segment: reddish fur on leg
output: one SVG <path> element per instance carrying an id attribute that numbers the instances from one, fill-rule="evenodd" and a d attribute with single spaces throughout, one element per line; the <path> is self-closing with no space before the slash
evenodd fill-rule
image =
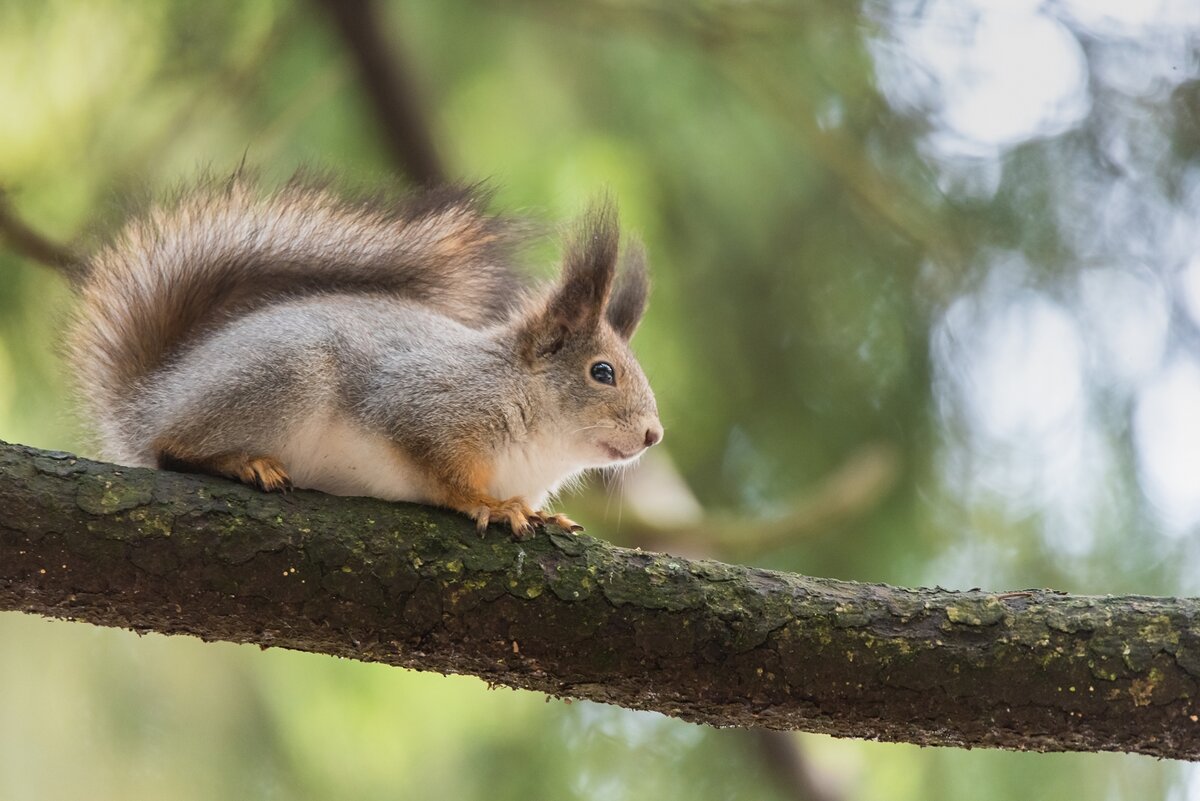
<path id="1" fill-rule="evenodd" d="M 160 468 L 181 472 L 198 473 L 233 479 L 268 492 L 289 491 L 292 487 L 291 479 L 281 462 L 274 457 L 265 455 L 255 456 L 244 453 L 232 452 L 203 456 L 193 453 L 179 443 L 171 441 L 159 441 L 155 447 Z"/>
<path id="2" fill-rule="evenodd" d="M 482 535 L 491 523 L 505 523 L 519 539 L 533 534 L 535 525 L 540 524 L 541 519 L 522 498 L 498 499 L 489 495 L 485 490 L 491 478 L 491 467 L 480 458 L 465 451 L 459 454 L 459 462 L 441 465 L 434 472 L 440 477 L 441 491 L 437 501 L 440 505 L 464 513 L 476 522 L 477 528 Z"/>

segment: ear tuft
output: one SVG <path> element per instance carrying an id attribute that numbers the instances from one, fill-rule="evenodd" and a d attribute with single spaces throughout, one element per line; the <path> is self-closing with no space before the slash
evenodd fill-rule
<path id="1" fill-rule="evenodd" d="M 619 336 L 628 341 L 635 331 L 646 309 L 649 290 L 649 282 L 645 252 L 641 243 L 635 240 L 629 243 L 621 260 L 621 268 L 606 309 L 607 320 Z"/>
<path id="2" fill-rule="evenodd" d="M 524 318 L 522 324 L 523 352 L 534 358 L 553 355 L 570 336 L 594 331 L 600 324 L 612 289 L 619 249 L 619 227 L 615 205 L 606 197 L 592 204 L 568 241 L 564 255 L 561 279 L 544 302 Z"/>
<path id="3" fill-rule="evenodd" d="M 593 326 L 598 322 L 609 296 L 615 272 L 619 243 L 619 229 L 616 207 L 610 199 L 606 197 L 593 203 L 581 220 L 565 251 L 562 279 L 551 301 L 550 309 L 568 329 L 573 331 Z"/>

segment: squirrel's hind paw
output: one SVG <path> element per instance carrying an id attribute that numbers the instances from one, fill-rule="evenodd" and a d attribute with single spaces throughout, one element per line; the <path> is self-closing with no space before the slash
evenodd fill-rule
<path id="1" fill-rule="evenodd" d="M 243 452 L 228 452 L 202 457 L 193 455 L 187 447 L 170 441 L 164 441 L 156 445 L 158 466 L 162 468 L 178 472 L 206 474 L 234 479 L 267 492 L 288 492 L 293 486 L 290 477 L 280 461 L 270 456 L 251 456 Z"/>
<path id="2" fill-rule="evenodd" d="M 289 492 L 294 488 L 290 477 L 280 462 L 272 457 L 255 457 L 247 460 L 238 470 L 237 477 L 245 483 L 252 485 L 269 492 Z"/>

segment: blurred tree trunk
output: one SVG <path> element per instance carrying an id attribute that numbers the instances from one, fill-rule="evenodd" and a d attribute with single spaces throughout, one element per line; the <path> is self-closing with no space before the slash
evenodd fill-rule
<path id="1" fill-rule="evenodd" d="M 398 43 L 385 41 L 384 27 L 381 23 L 376 5 L 369 0 L 314 0 L 327 14 L 357 69 L 362 88 L 377 120 L 381 139 L 398 169 L 416 183 L 431 186 L 447 182 L 446 169 L 439 156 L 434 136 L 415 87 L 409 78 Z"/>
<path id="2" fill-rule="evenodd" d="M 1138 597 L 1084 597 L 1038 591 L 999 594 L 900 588 L 821 579 L 616 548 L 594 539 L 551 530 L 519 543 L 496 528 L 480 539 L 467 519 L 430 508 L 308 493 L 274 497 L 219 480 L 94 463 L 65 454 L 0 444 L 0 607 L 104 625 L 296 649 L 447 673 L 468 673 L 498 684 L 646 709 L 713 725 L 791 729 L 931 745 L 986 746 L 1034 750 L 1117 750 L 1188 759 L 1200 759 L 1200 601 Z"/>

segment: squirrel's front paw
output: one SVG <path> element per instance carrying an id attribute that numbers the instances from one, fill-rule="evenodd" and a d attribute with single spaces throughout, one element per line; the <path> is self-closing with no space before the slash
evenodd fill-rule
<path id="1" fill-rule="evenodd" d="M 535 515 L 543 524 L 554 524 L 572 533 L 585 531 L 584 527 L 562 514 L 553 514 L 542 511 L 535 512 Z"/>
<path id="2" fill-rule="evenodd" d="M 533 533 L 535 525 L 541 523 L 541 518 L 519 496 L 503 501 L 485 498 L 467 512 L 476 522 L 478 530 L 482 536 L 491 522 L 505 522 L 517 538 L 525 538 Z"/>

